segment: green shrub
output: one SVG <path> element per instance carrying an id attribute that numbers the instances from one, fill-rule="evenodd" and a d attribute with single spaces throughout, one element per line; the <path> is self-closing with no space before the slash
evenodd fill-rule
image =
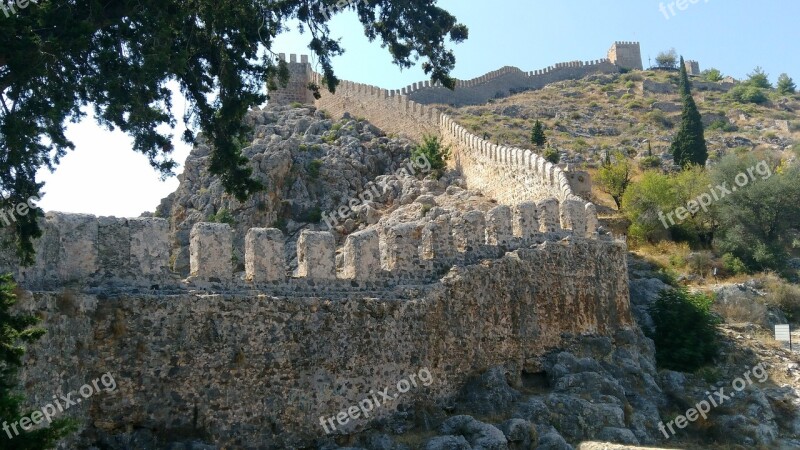
<path id="1" fill-rule="evenodd" d="M 657 169 L 661 167 L 661 159 L 657 156 L 646 156 L 639 161 L 639 165 L 642 170 Z"/>
<path id="2" fill-rule="evenodd" d="M 671 129 L 674 125 L 666 116 L 664 112 L 656 109 L 649 112 L 645 114 L 645 120 L 650 123 L 654 125 L 658 126 L 664 129 Z"/>
<path id="3" fill-rule="evenodd" d="M 708 275 L 712 268 L 713 264 L 711 252 L 701 251 L 690 254 L 687 258 L 687 263 L 692 273 L 704 277 Z"/>
<path id="4" fill-rule="evenodd" d="M 284 217 L 280 217 L 274 221 L 271 225 L 272 228 L 275 228 L 280 230 L 285 234 L 287 233 L 288 227 L 288 222 L 286 218 Z"/>
<path id="5" fill-rule="evenodd" d="M 233 216 L 230 211 L 225 208 L 221 208 L 217 213 L 208 217 L 208 222 L 217 223 L 224 223 L 233 226 L 237 223 L 236 222 Z"/>
<path id="6" fill-rule="evenodd" d="M 705 128 L 708 130 L 718 130 L 726 132 L 733 132 L 738 131 L 738 127 L 731 123 L 723 119 L 719 119 L 714 121 Z"/>
<path id="7" fill-rule="evenodd" d="M 756 86 L 742 84 L 731 89 L 728 94 L 731 99 L 740 103 L 764 104 L 768 102 L 768 98 L 763 89 Z"/>
<path id="8" fill-rule="evenodd" d="M 313 223 L 319 223 L 322 218 L 322 214 L 319 207 L 315 207 L 305 211 L 300 215 L 299 220 L 300 222 Z"/>
<path id="9" fill-rule="evenodd" d="M 450 156 L 450 148 L 443 146 L 440 138 L 436 136 L 427 135 L 423 137 L 423 142 L 414 149 L 411 155 L 412 161 L 416 161 L 420 159 L 425 158 L 430 165 L 431 172 L 438 178 L 443 174 L 447 164 L 447 160 Z"/>
<path id="10" fill-rule="evenodd" d="M 663 290 L 650 310 L 654 325 L 654 329 L 647 330 L 656 347 L 656 359 L 659 367 L 681 371 L 694 371 L 711 362 L 718 352 L 717 318 L 710 311 L 712 299 L 702 294 L 691 294 L 684 288 Z"/>
<path id="11" fill-rule="evenodd" d="M 722 380 L 722 374 L 720 369 L 716 367 L 703 367 L 696 372 L 697 375 L 704 379 L 708 384 L 714 384 Z"/>
<path id="12" fill-rule="evenodd" d="M 722 260 L 723 268 L 728 272 L 734 275 L 744 274 L 748 272 L 747 268 L 741 259 L 729 253 L 727 253 L 722 256 Z"/>
<path id="13" fill-rule="evenodd" d="M 542 157 L 553 164 L 558 164 L 560 160 L 560 154 L 555 148 L 549 147 L 545 149 L 542 154 Z"/>
<path id="14" fill-rule="evenodd" d="M 310 178 L 314 180 L 318 179 L 320 174 L 320 169 L 323 165 L 323 161 L 318 159 L 313 159 L 315 160 L 310 161 L 307 167 L 307 171 Z"/>
<path id="15" fill-rule="evenodd" d="M 782 282 L 778 282 L 770 286 L 770 295 L 769 299 L 770 303 L 777 305 L 784 313 L 789 321 L 796 322 L 800 321 L 800 287 Z"/>

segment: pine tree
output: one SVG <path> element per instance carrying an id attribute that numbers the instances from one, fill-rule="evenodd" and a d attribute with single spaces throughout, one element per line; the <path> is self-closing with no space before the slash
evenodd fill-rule
<path id="1" fill-rule="evenodd" d="M 784 73 L 779 76 L 777 86 L 777 90 L 779 94 L 783 95 L 794 94 L 796 91 L 796 86 L 792 79 L 786 74 Z"/>
<path id="2" fill-rule="evenodd" d="M 534 125 L 531 136 L 531 142 L 538 147 L 542 147 L 546 143 L 547 139 L 544 133 L 543 127 L 540 121 L 537 119 Z"/>
<path id="3" fill-rule="evenodd" d="M 691 93 L 691 87 L 682 56 L 680 62 L 680 91 L 683 102 L 683 110 L 681 118 L 681 125 L 672 143 L 671 150 L 675 164 L 682 166 L 693 164 L 704 166 L 708 157 L 707 145 L 704 136 L 704 130 L 701 117 Z"/>
<path id="4" fill-rule="evenodd" d="M 11 392 L 17 385 L 17 373 L 22 364 L 25 348 L 20 344 L 29 344 L 40 338 L 45 332 L 39 328 L 32 328 L 39 320 L 33 316 L 11 314 L 11 310 L 16 302 L 15 285 L 9 275 L 0 275 L 0 419 L 4 428 L 0 433 L 0 449 L 35 450 L 53 448 L 58 440 L 75 429 L 75 424 L 72 420 L 61 418 L 53 420 L 48 426 L 28 431 L 21 430 L 19 420 L 24 416 L 30 418 L 30 413 L 21 411 L 22 397 Z M 10 424 L 17 422 L 18 435 L 14 433 Z"/>

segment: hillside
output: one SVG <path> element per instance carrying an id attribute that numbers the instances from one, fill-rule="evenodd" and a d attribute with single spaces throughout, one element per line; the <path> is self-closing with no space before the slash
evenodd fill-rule
<path id="1" fill-rule="evenodd" d="M 653 154 L 661 158 L 664 167 L 669 167 L 672 162 L 669 146 L 680 122 L 681 104 L 677 89 L 678 78 L 676 73 L 663 71 L 645 71 L 608 75 L 592 75 L 582 79 L 557 82 L 543 88 L 491 101 L 483 106 L 444 107 L 444 111 L 472 132 L 499 144 L 534 149 L 529 139 L 533 122 L 538 118 L 545 126 L 549 144 L 559 151 L 561 163 L 573 164 L 581 168 L 595 168 L 602 163 L 606 152 L 621 151 L 638 160 L 647 155 L 649 142 Z M 766 149 L 787 152 L 787 158 L 800 156 L 800 95 L 773 96 L 767 104 L 740 103 L 730 97 L 730 84 L 704 82 L 695 76 L 693 94 L 703 118 L 709 151 L 709 158 L 712 163 L 727 154 Z M 602 204 L 612 206 L 610 198 L 595 191 Z"/>

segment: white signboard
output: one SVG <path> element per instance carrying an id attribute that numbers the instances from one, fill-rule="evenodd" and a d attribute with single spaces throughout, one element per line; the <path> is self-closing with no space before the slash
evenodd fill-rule
<path id="1" fill-rule="evenodd" d="M 786 324 L 787 325 L 775 325 L 775 340 L 779 341 L 790 342 L 790 325 Z"/>

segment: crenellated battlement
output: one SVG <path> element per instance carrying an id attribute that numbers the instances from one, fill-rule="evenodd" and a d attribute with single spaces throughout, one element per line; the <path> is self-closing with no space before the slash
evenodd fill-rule
<path id="1" fill-rule="evenodd" d="M 606 72 L 612 65 L 608 58 L 598 60 L 562 62 L 539 70 L 525 72 L 516 67 L 506 66 L 469 80 L 457 80 L 452 96 L 459 96 L 459 90 L 469 90 L 495 81 L 510 74 L 520 78 L 513 81 L 517 89 L 524 87 L 537 87 L 560 80 L 552 78 L 555 73 L 561 75 L 568 79 L 584 76 L 599 69 Z M 389 96 L 418 94 L 433 89 L 446 90 L 440 83 L 433 83 L 429 80 L 410 84 L 403 88 L 389 91 Z M 429 103 L 424 95 L 418 95 L 421 102 Z M 563 69 L 581 69 L 580 73 Z"/>
<path id="2" fill-rule="evenodd" d="M 643 64 L 641 54 L 640 43 L 631 41 L 616 41 L 611 47 L 608 52 L 608 58 L 610 62 L 623 69 L 634 70 L 643 70 Z"/>
<path id="3" fill-rule="evenodd" d="M 370 229 L 348 235 L 342 248 L 336 249 L 334 234 L 327 232 L 303 230 L 297 242 L 297 271 L 288 273 L 289 261 L 285 260 L 286 238 L 280 230 L 267 228 L 250 228 L 245 239 L 245 270 L 243 275 L 235 273 L 232 229 L 228 224 L 200 222 L 193 225 L 190 236 L 190 254 L 191 274 L 186 282 L 212 282 L 244 286 L 287 283 L 291 279 L 307 279 L 322 282 L 339 280 L 370 281 L 434 280 L 446 269 L 455 264 L 472 264 L 484 259 L 498 259 L 510 250 L 530 247 L 549 241 L 559 241 L 568 236 L 578 239 L 597 239 L 597 219 L 594 205 L 582 201 L 547 198 L 539 202 L 528 202 L 513 208 L 502 204 L 485 213 L 476 210 L 454 215 L 447 213 L 438 215 L 428 222 L 401 223 L 380 231 Z M 181 283 L 169 270 L 170 257 L 167 220 L 154 218 L 129 219 L 75 214 L 48 213 L 44 221 L 44 236 L 37 241 L 37 261 L 32 268 L 19 268 L 15 274 L 22 285 L 29 288 L 44 288 L 69 285 L 144 285 Z M 336 263 L 336 254 L 342 254 L 340 266 Z"/>
<path id="4" fill-rule="evenodd" d="M 618 73 L 622 69 L 642 69 L 640 43 L 631 41 L 617 41 L 610 47 L 606 58 L 596 60 L 560 62 L 542 69 L 530 71 L 523 71 L 516 67 L 506 66 L 469 80 L 457 80 L 453 92 L 438 83 L 434 83 L 429 80 L 420 81 L 398 89 L 387 90 L 389 96 L 394 97 L 407 96 L 412 100 L 420 104 L 443 104 L 458 105 L 481 104 L 491 99 L 506 96 L 525 90 L 538 89 L 555 82 L 581 78 L 594 73 Z M 309 81 L 322 86 L 321 77 L 314 75 L 306 55 L 297 55 L 291 54 L 288 62 L 293 81 L 297 75 L 297 82 L 270 93 L 272 104 L 287 104 L 293 101 L 304 103 L 314 103 L 307 88 Z M 279 54 L 279 60 L 286 61 L 286 54 Z"/>
<path id="5" fill-rule="evenodd" d="M 410 99 L 409 95 L 396 93 L 374 86 L 342 80 L 334 95 L 324 90 L 321 99 L 316 102 L 317 106 L 339 116 L 347 112 L 353 115 L 365 117 L 372 123 L 385 131 L 403 134 L 419 140 L 425 135 L 440 135 L 444 143 L 454 148 L 453 167 L 461 171 L 469 187 L 510 206 L 522 202 L 550 197 L 554 197 L 560 201 L 579 198 L 572 193 L 568 178 L 562 169 L 548 162 L 530 150 L 494 144 L 473 134 L 437 109 Z M 321 82 L 322 75 L 313 72 L 312 81 Z"/>

